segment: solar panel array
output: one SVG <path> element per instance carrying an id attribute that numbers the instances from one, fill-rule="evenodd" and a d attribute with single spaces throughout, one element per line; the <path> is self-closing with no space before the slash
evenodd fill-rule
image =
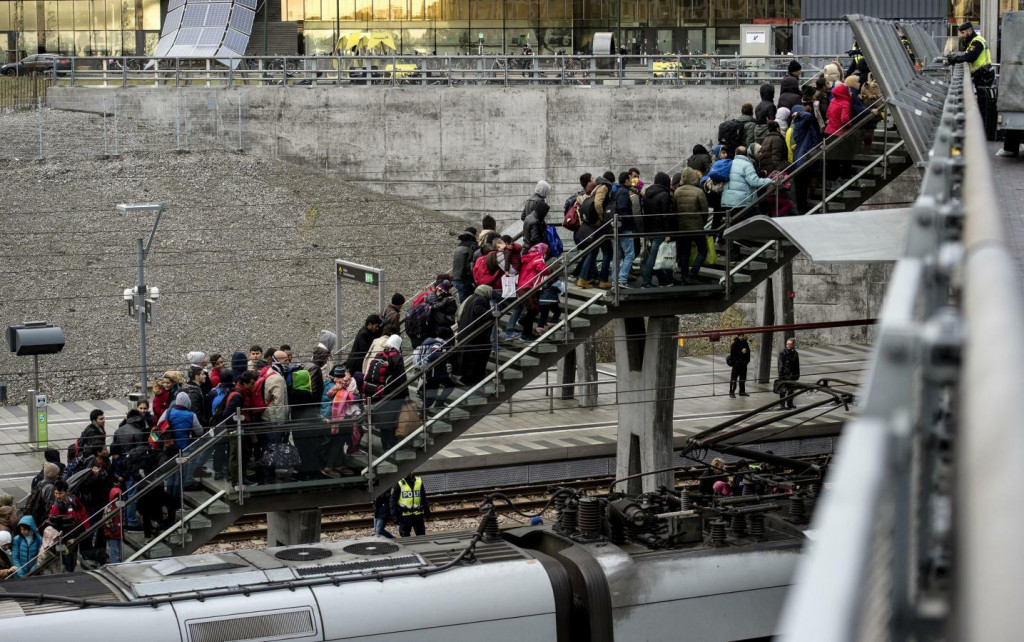
<path id="1" fill-rule="evenodd" d="M 223 59 L 234 59 L 244 55 L 251 33 L 255 17 L 256 0 L 169 0 L 168 9 L 155 55 L 159 57 L 198 58 L 216 58 L 233 66 L 238 62 Z"/>
<path id="2" fill-rule="evenodd" d="M 923 66 L 927 66 L 935 63 L 936 59 L 941 58 L 941 52 L 934 37 L 924 31 L 921 26 L 913 22 L 908 21 L 900 23 L 911 42 L 913 48 L 918 59 Z"/>
<path id="3" fill-rule="evenodd" d="M 896 32 L 894 22 L 854 14 L 845 16 L 870 69 L 893 113 L 895 122 L 913 160 L 918 164 L 926 162 L 941 115 L 948 86 L 938 79 L 923 77 L 914 67 Z"/>

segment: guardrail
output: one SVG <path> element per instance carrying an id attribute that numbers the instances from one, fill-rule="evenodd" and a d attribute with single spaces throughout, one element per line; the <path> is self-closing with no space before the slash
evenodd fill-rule
<path id="1" fill-rule="evenodd" d="M 1020 630 L 1021 560 L 1014 536 L 1023 520 L 1015 508 L 1024 454 L 1019 413 L 1013 401 L 1024 397 L 1024 381 L 1019 372 L 1024 350 L 1016 338 L 1024 326 L 1024 304 L 1001 213 L 995 201 L 981 119 L 965 64 L 954 69 L 919 196 L 912 210 L 906 252 L 896 266 L 884 304 L 860 415 L 844 429 L 844 445 L 814 524 L 815 541 L 801 564 L 782 619 L 780 639 L 821 641 L 959 639 L 982 640 L 1017 639 Z"/>
<path id="2" fill-rule="evenodd" d="M 584 86 L 685 85 L 758 85 L 766 82 L 776 84 L 786 75 L 791 56 L 664 55 L 660 56 L 573 56 L 567 55 L 479 56 L 361 55 L 357 56 L 262 56 L 227 59 L 194 59 L 138 57 L 71 57 L 46 72 L 57 86 L 186 86 L 279 85 L 283 86 L 328 85 L 454 86 L 471 85 L 507 86 L 528 85 Z M 834 57 L 800 57 L 804 76 L 815 76 L 823 64 Z"/>

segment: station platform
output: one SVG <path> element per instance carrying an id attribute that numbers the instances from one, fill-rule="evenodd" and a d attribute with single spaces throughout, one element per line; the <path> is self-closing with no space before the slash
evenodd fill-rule
<path id="1" fill-rule="evenodd" d="M 418 471 L 425 474 L 615 456 L 618 409 L 615 396 L 615 364 L 599 364 L 597 406 L 583 409 L 575 399 L 561 400 L 554 371 L 537 379 L 481 421 L 424 464 Z M 675 443 L 678 448 L 693 434 L 773 400 L 770 384 L 747 383 L 748 397 L 728 398 L 729 369 L 724 362 L 724 354 L 712 356 L 680 358 L 677 372 L 674 418 Z M 43 463 L 42 453 L 27 444 L 27 413 L 25 405 L 0 407 L 0 491 L 22 497 L 28 493 L 31 480 Z M 826 376 L 856 383 L 860 381 L 868 362 L 871 346 L 855 344 L 839 346 L 800 348 L 802 381 L 809 382 Z M 50 404 L 49 443 L 62 451 L 81 433 L 93 408 L 103 409 L 107 415 L 108 435 L 112 435 L 129 406 L 124 398 Z M 854 411 L 840 408 L 829 411 L 818 410 L 784 420 L 750 434 L 750 438 L 789 440 L 839 435 L 842 425 Z M 752 365 L 758 359 L 754 351 Z M 719 351 L 727 349 L 725 341 Z"/>
<path id="2" fill-rule="evenodd" d="M 992 181 L 995 187 L 996 198 L 1004 215 L 1008 234 L 1008 239 L 1016 257 L 1020 284 L 1024 287 L 1024 156 L 1012 157 L 1003 157 L 995 156 L 995 152 L 1003 148 L 1001 142 L 988 143 L 988 148 L 991 154 Z"/>

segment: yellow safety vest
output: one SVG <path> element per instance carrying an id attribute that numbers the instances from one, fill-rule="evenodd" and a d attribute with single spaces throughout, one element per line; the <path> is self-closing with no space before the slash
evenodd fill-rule
<path id="1" fill-rule="evenodd" d="M 980 35 L 976 35 L 968 45 L 968 50 L 976 41 L 980 42 L 983 48 L 982 52 L 974 61 L 970 63 L 971 72 L 972 74 L 984 66 L 991 64 L 991 54 L 984 39 Z"/>
<path id="2" fill-rule="evenodd" d="M 403 515 L 418 515 L 422 514 L 421 506 L 422 484 L 422 479 L 417 477 L 412 487 L 410 487 L 404 478 L 398 482 L 400 493 L 398 505 L 402 510 Z"/>

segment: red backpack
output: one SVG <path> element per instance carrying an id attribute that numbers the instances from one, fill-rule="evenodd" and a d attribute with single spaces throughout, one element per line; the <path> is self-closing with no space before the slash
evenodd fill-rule
<path id="1" fill-rule="evenodd" d="M 567 210 L 564 216 L 562 225 L 566 230 L 575 231 L 580 228 L 581 222 L 579 212 L 579 202 L 577 201 Z"/>
<path id="2" fill-rule="evenodd" d="M 250 413 L 251 418 L 255 420 L 259 418 L 267 407 L 264 392 L 265 382 L 273 372 L 272 366 L 265 366 L 256 381 L 251 393 L 244 398 L 244 406 L 246 411 Z"/>

